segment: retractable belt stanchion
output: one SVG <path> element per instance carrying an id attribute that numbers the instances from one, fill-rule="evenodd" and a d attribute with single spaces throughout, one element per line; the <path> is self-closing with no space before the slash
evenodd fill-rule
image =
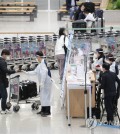
<path id="1" fill-rule="evenodd" d="M 85 54 L 84 56 L 84 62 L 85 76 L 85 88 L 84 92 L 85 102 L 85 125 L 86 127 L 87 114 L 87 86 L 86 82 L 87 78 L 86 79 L 87 71 L 87 58 Z"/>

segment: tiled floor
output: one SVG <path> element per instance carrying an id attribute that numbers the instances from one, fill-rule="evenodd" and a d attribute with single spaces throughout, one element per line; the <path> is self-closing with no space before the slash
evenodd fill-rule
<path id="1" fill-rule="evenodd" d="M 36 114 L 37 111 L 32 111 L 31 108 L 31 104 L 20 104 L 21 108 L 19 112 L 17 113 L 12 112 L 12 114 L 6 115 L 0 115 L 0 134 L 63 134 L 91 134 L 90 130 L 87 128 L 81 128 L 80 126 L 84 124 L 84 120 L 82 119 L 72 119 L 72 126 L 68 128 L 67 121 L 65 111 L 66 110 L 61 110 L 60 103 L 60 89 L 58 89 L 54 88 L 54 100 L 55 104 L 52 108 L 52 115 L 48 117 L 42 117 Z M 1 17 L 0 20 L 0 32 L 55 32 L 57 33 L 59 28 L 66 25 L 66 21 L 59 22 L 56 20 L 57 16 L 56 12 L 49 13 L 47 12 L 39 12 L 38 17 L 35 21 L 36 22 L 26 22 L 30 19 L 26 17 L 17 17 L 13 18 L 9 17 Z M 97 127 L 94 133 L 97 134 L 107 134 L 105 133 L 114 134 L 118 134 L 120 133 L 120 129 L 111 128 L 105 127 Z M 53 77 L 56 82 L 56 83 L 60 88 L 58 76 L 58 71 L 52 71 L 52 73 Z M 29 79 L 34 80 L 37 82 L 37 80 L 34 76 L 29 77 L 25 76 L 26 75 L 21 74 L 21 80 Z M 5 36 L 12 36 L 10 35 L 5 35 L 1 34 L 0 37 Z M 120 108 L 120 104 L 119 102 L 119 106 Z"/>

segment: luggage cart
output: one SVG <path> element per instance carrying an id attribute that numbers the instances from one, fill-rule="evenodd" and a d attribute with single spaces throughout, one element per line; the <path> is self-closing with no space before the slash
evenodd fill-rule
<path id="1" fill-rule="evenodd" d="M 11 105 L 12 107 L 11 101 L 15 102 L 17 104 L 13 106 L 13 110 L 14 112 L 18 112 L 20 110 L 19 101 L 19 79 L 20 75 L 16 75 L 16 76 L 9 79 L 9 84 L 10 82 L 9 86 L 10 90 L 9 95 L 9 102 L 7 104 L 7 108 L 10 109 Z"/>
<path id="2" fill-rule="evenodd" d="M 30 64 L 28 64 L 28 61 L 30 61 L 30 54 L 29 47 L 28 38 L 26 37 L 20 37 L 21 48 L 22 54 L 22 64 L 23 62 L 22 70 L 29 70 Z"/>
<path id="3" fill-rule="evenodd" d="M 30 70 L 34 70 L 38 64 L 36 61 L 36 59 L 35 55 L 38 50 L 39 50 L 37 43 L 36 37 L 34 36 L 29 36 L 28 40 L 29 40 L 30 56 L 31 58 L 30 57 L 30 62 L 28 63 L 32 64 L 30 66 Z"/>
<path id="4" fill-rule="evenodd" d="M 4 48 L 9 50 L 11 54 L 12 59 L 13 57 L 13 49 L 11 41 L 11 38 L 4 38 Z"/>
<path id="5" fill-rule="evenodd" d="M 38 50 L 43 52 L 43 53 L 46 57 L 46 49 L 45 40 L 45 36 L 37 36 L 37 42 Z"/>
<path id="6" fill-rule="evenodd" d="M 47 35 L 45 36 L 46 46 L 46 55 L 48 66 L 49 67 L 51 68 L 49 69 L 56 69 L 57 67 L 55 57 L 55 49 L 56 41 L 58 36 L 56 35 L 49 36 Z"/>
<path id="7" fill-rule="evenodd" d="M 4 44 L 3 39 L 0 39 L 0 50 L 1 52 L 4 47 Z"/>

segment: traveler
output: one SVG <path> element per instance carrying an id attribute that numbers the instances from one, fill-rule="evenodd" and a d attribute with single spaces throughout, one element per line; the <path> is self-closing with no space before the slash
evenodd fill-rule
<path id="1" fill-rule="evenodd" d="M 10 60 L 10 54 L 9 50 L 5 49 L 3 49 L 1 53 L 0 62 L 0 92 L 1 106 L 1 110 L 2 108 L 1 114 L 7 114 L 8 112 L 6 104 L 7 98 L 7 89 L 6 89 L 9 85 L 9 80 L 8 82 L 7 73 L 9 75 L 14 73 L 17 72 L 18 72 L 18 70 L 14 71 L 13 70 L 9 70 L 7 69 L 7 65 L 6 60 Z"/>
<path id="2" fill-rule="evenodd" d="M 120 87 L 120 81 L 116 74 L 116 73 L 111 72 L 109 71 L 110 67 L 110 64 L 106 63 L 103 63 L 102 68 L 103 73 L 101 77 L 101 84 L 100 88 L 104 90 L 104 97 L 105 107 L 107 114 L 107 120 L 108 122 L 112 122 L 114 121 L 113 117 L 114 111 L 115 102 L 116 98 L 116 81 Z"/>
<path id="3" fill-rule="evenodd" d="M 59 36 L 56 43 L 55 50 L 55 54 L 58 64 L 60 79 L 60 84 L 61 82 L 63 77 L 64 69 L 65 59 L 65 55 L 64 44 L 67 49 L 68 45 L 68 39 L 65 28 L 60 28 L 59 31 Z"/>
<path id="4" fill-rule="evenodd" d="M 85 8 L 84 5 L 84 3 L 82 3 L 78 8 L 76 12 L 75 10 L 74 16 L 74 20 L 80 20 L 85 19 L 85 14 L 83 13 Z"/>

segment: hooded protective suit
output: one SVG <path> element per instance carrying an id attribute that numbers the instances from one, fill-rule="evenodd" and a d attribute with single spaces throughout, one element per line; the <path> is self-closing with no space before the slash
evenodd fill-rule
<path id="1" fill-rule="evenodd" d="M 40 89 L 40 96 L 41 106 L 51 106 L 52 104 L 53 99 L 52 92 L 52 81 L 50 76 L 49 75 L 48 69 L 45 63 L 44 59 L 42 59 L 41 64 L 40 62 L 34 71 L 30 71 L 26 73 L 28 74 L 35 75 L 37 75 L 39 81 Z"/>

